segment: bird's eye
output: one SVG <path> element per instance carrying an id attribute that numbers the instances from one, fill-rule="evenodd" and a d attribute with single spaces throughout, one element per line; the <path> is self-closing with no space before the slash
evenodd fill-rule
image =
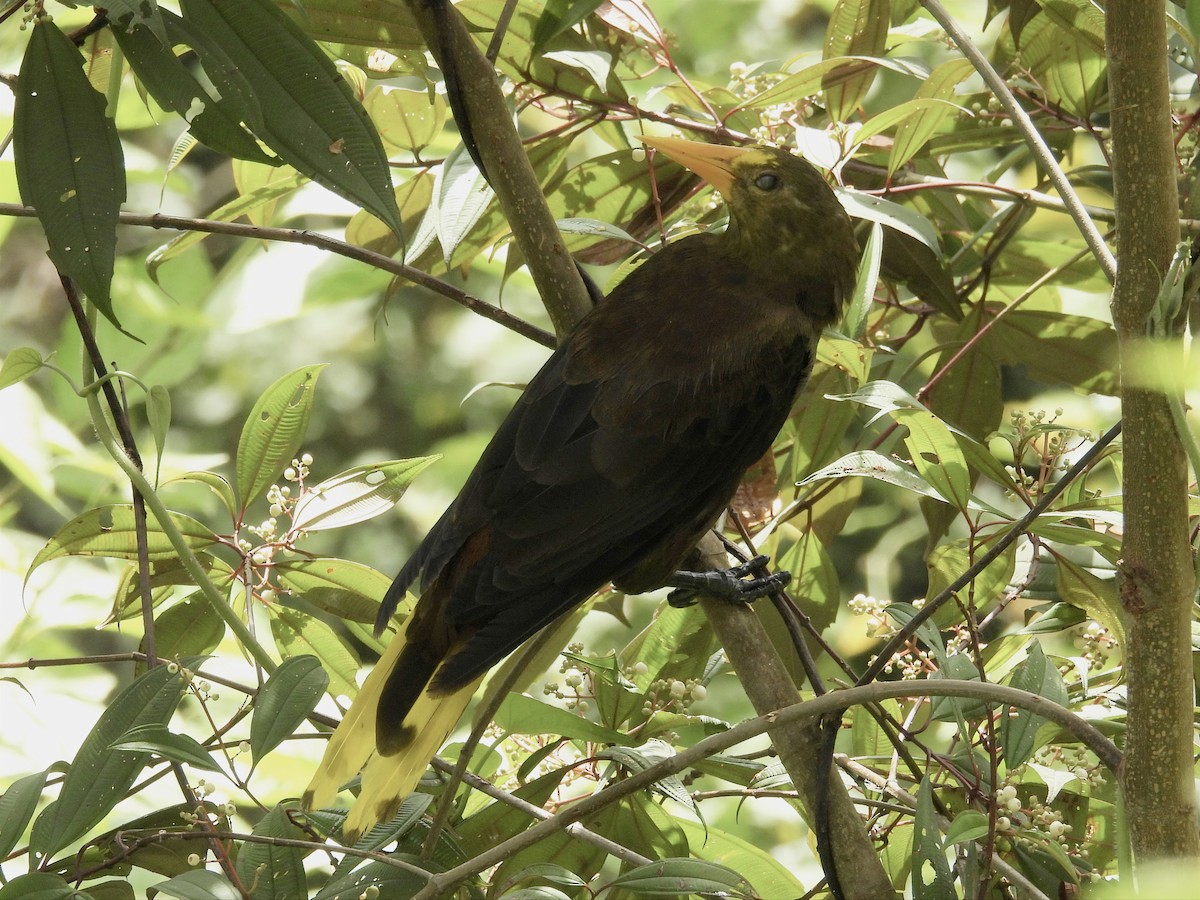
<path id="1" fill-rule="evenodd" d="M 780 180 L 778 175 L 772 172 L 765 172 L 757 176 L 754 183 L 756 187 L 764 191 L 773 191 L 778 185 Z"/>

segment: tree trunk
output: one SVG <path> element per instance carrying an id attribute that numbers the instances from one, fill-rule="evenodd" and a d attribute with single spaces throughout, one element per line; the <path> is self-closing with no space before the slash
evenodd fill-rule
<path id="1" fill-rule="evenodd" d="M 1106 19 L 1119 270 L 1111 305 L 1119 338 L 1123 385 L 1124 485 L 1124 538 L 1118 579 L 1127 632 L 1128 723 L 1124 787 L 1132 847 L 1136 860 L 1196 855 L 1200 847 L 1196 826 L 1193 763 L 1193 680 L 1190 624 L 1195 585 L 1188 537 L 1186 457 L 1164 393 L 1131 385 L 1133 352 L 1145 338 L 1147 321 L 1179 239 L 1176 165 L 1168 95 L 1167 47 L 1164 0 L 1109 0 Z"/>

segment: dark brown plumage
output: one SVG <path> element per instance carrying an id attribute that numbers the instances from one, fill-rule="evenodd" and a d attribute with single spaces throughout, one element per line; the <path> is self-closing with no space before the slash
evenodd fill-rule
<path id="1" fill-rule="evenodd" d="M 667 584 L 686 554 L 727 504 L 745 470 L 771 446 L 809 372 L 821 329 L 835 320 L 852 285 L 857 250 L 849 220 L 817 169 L 780 149 L 743 149 L 661 140 L 649 142 L 715 184 L 730 205 L 730 225 L 724 233 L 695 235 L 670 244 L 625 279 L 575 330 L 536 374 L 489 444 L 460 493 L 399 574 L 382 604 L 378 626 L 382 628 L 412 585 L 421 597 L 406 626 L 355 702 L 379 707 L 333 741 L 307 799 L 323 800 L 375 750 L 364 780 L 363 802 L 374 806 L 348 827 L 363 828 L 410 790 L 462 710 L 479 677 L 516 646 L 610 581 L 634 594 Z M 439 698 L 453 698 L 458 710 L 428 725 Z M 364 738 L 373 730 L 372 747 L 348 749 L 349 737 Z M 386 771 L 405 756 L 403 779 Z"/>

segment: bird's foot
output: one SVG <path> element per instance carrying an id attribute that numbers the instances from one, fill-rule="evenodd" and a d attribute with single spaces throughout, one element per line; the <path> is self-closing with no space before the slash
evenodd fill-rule
<path id="1" fill-rule="evenodd" d="M 680 608 L 695 604 L 698 595 L 703 594 L 731 602 L 745 603 L 785 587 L 791 580 L 790 572 L 782 571 L 770 574 L 764 574 L 770 558 L 760 555 L 742 564 L 723 570 L 697 572 L 687 571 L 676 571 L 668 582 L 668 586 L 676 588 L 667 597 L 669 605 Z"/>

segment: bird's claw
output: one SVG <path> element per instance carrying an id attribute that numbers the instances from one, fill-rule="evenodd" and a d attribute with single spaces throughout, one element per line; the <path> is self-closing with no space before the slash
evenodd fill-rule
<path id="1" fill-rule="evenodd" d="M 745 603 L 784 588 L 791 580 L 790 572 L 782 571 L 770 574 L 763 574 L 769 561 L 768 557 L 760 555 L 746 562 L 725 570 L 696 572 L 678 570 L 666 584 L 675 588 L 668 596 L 668 605 L 679 608 L 693 605 L 700 593 L 730 602 Z"/>

